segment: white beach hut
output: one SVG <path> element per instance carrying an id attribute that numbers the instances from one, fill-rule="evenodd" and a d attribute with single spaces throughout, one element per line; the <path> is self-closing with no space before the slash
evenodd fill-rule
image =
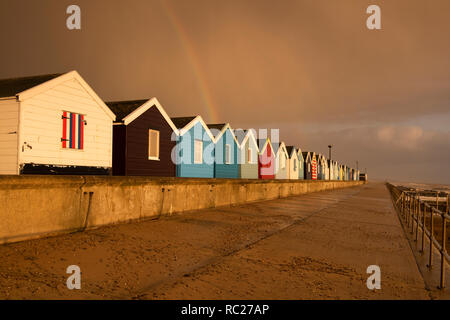
<path id="1" fill-rule="evenodd" d="M 105 104 L 76 71 L 72 71 L 64 74 L 57 74 L 20 78 L 0 80 L 0 174 L 109 174 L 112 167 L 112 129 L 115 116 Z"/>

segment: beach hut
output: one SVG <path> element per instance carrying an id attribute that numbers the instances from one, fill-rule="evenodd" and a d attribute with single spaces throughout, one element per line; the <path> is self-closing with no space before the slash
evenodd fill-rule
<path id="1" fill-rule="evenodd" d="M 176 117 L 171 119 L 178 131 L 176 139 L 176 144 L 175 155 L 171 156 L 176 160 L 176 173 L 177 177 L 214 178 L 214 137 L 200 115 L 190 117 Z"/>
<path id="2" fill-rule="evenodd" d="M 207 125 L 214 137 L 215 144 L 214 148 L 215 152 L 214 171 L 214 178 L 239 178 L 239 165 L 238 161 L 239 157 L 239 144 L 229 124 L 209 124 Z"/>
<path id="3" fill-rule="evenodd" d="M 332 159 L 332 180 L 339 180 L 338 168 L 338 164 L 337 161 L 333 161 Z"/>
<path id="4" fill-rule="evenodd" d="M 324 180 L 324 159 L 322 155 L 320 154 L 318 154 L 317 157 L 317 180 Z"/>
<path id="5" fill-rule="evenodd" d="M 286 148 L 288 155 L 289 159 L 288 160 L 288 179 L 292 179 L 297 180 L 299 179 L 299 174 L 300 170 L 302 170 L 299 166 L 298 152 L 296 148 L 293 146 L 287 146 Z"/>
<path id="6" fill-rule="evenodd" d="M 324 180 L 330 180 L 330 174 L 329 163 L 328 158 L 327 160 L 324 156 L 323 158 L 324 168 Z"/>
<path id="7" fill-rule="evenodd" d="M 271 143 L 269 138 L 265 139 L 258 139 L 258 145 L 260 151 L 258 157 L 258 175 L 259 179 L 275 179 L 275 154 Z"/>
<path id="8" fill-rule="evenodd" d="M 333 161 L 329 159 L 327 159 L 327 163 L 329 174 L 328 172 L 328 176 L 329 180 L 335 180 L 334 177 L 334 168 Z"/>
<path id="9" fill-rule="evenodd" d="M 302 155 L 304 159 L 304 179 L 307 180 L 311 180 L 312 178 L 312 172 L 311 157 L 311 153 L 309 152 L 302 152 Z"/>
<path id="10" fill-rule="evenodd" d="M 300 148 L 297 149 L 298 165 L 298 179 L 302 180 L 305 179 L 304 176 L 304 161 L 303 154 Z"/>
<path id="11" fill-rule="evenodd" d="M 176 137 L 178 130 L 159 102 L 156 98 L 146 100 L 139 100 L 110 102 L 106 103 L 116 116 L 113 129 L 113 175 L 152 176 L 162 176 L 171 177 L 176 176 L 176 167 L 175 163 L 171 158 L 172 151 L 176 145 Z"/>
<path id="12" fill-rule="evenodd" d="M 316 156 L 316 160 L 317 176 L 317 180 L 321 180 L 321 169 L 320 154 L 317 154 Z"/>
<path id="13" fill-rule="evenodd" d="M 344 167 L 343 165 L 339 165 L 339 180 L 343 181 L 344 179 Z"/>
<path id="14" fill-rule="evenodd" d="M 289 155 L 284 142 L 281 142 L 276 152 L 276 157 L 275 178 L 277 179 L 289 179 Z"/>
<path id="15" fill-rule="evenodd" d="M 110 174 L 112 166 L 112 138 L 114 114 L 76 71 L 72 71 L 64 74 L 55 74 L 0 80 L 0 174 L 78 174 L 82 175 L 93 174 Z"/>
<path id="16" fill-rule="evenodd" d="M 368 178 L 367 173 L 360 173 L 359 176 L 359 180 L 362 181 L 368 181 Z"/>
<path id="17" fill-rule="evenodd" d="M 315 152 L 311 152 L 311 179 L 313 180 L 317 180 L 317 160 Z"/>
<path id="18" fill-rule="evenodd" d="M 240 178 L 245 179 L 258 179 L 258 157 L 259 151 L 255 133 L 253 129 L 245 130 L 234 130 L 235 136 L 239 143 L 239 174 Z"/>

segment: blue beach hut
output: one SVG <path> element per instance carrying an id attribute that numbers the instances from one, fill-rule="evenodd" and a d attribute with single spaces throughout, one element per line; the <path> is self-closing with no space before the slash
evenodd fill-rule
<path id="1" fill-rule="evenodd" d="M 207 125 L 211 132 L 214 138 L 215 148 L 214 175 L 215 178 L 239 178 L 239 156 L 240 146 L 238 141 L 235 136 L 233 131 L 228 123 L 224 124 L 209 124 Z"/>
<path id="2" fill-rule="evenodd" d="M 178 135 L 174 134 L 172 138 L 176 141 L 176 146 L 172 156 L 172 161 L 176 161 L 176 173 L 177 177 L 214 178 L 214 137 L 200 115 L 199 116 L 183 117 L 170 118 L 178 130 Z"/>

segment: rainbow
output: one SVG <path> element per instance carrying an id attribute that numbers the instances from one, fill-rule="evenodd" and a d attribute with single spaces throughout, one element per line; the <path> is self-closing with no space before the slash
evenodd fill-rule
<path id="1" fill-rule="evenodd" d="M 212 122 L 218 122 L 219 118 L 213 99 L 206 81 L 198 58 L 193 47 L 192 41 L 189 38 L 180 20 L 167 0 L 161 0 L 164 9 L 168 17 L 170 22 L 173 27 L 186 54 L 192 67 L 202 98 L 207 117 L 206 119 Z"/>

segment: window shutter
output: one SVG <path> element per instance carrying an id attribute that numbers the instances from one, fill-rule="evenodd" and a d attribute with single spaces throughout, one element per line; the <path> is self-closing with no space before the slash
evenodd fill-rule
<path id="1" fill-rule="evenodd" d="M 63 149 L 78 149 L 80 150 L 84 149 L 84 137 L 85 127 L 86 123 L 85 116 L 80 114 L 64 111 L 62 113 L 62 135 L 61 140 Z"/>
<path id="2" fill-rule="evenodd" d="M 62 144 L 62 148 L 67 148 L 67 112 L 64 111 L 62 117 L 62 136 L 61 140 Z"/>

